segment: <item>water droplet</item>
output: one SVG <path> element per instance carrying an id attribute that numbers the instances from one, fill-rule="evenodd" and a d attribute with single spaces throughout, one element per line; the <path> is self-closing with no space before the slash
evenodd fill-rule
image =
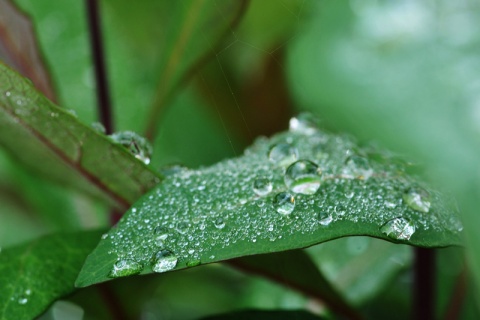
<path id="1" fill-rule="evenodd" d="M 162 247 L 164 246 L 164 242 L 168 237 L 169 233 L 167 228 L 159 226 L 157 226 L 154 230 L 155 242 L 157 246 Z"/>
<path id="2" fill-rule="evenodd" d="M 318 222 L 322 225 L 326 226 L 330 224 L 332 220 L 333 220 L 331 215 L 326 212 L 322 212 L 324 211 L 320 212 L 319 212 L 317 216 Z"/>
<path id="3" fill-rule="evenodd" d="M 189 225 L 187 222 L 179 222 L 178 224 L 177 222 L 176 229 L 179 233 L 184 234 L 188 231 Z"/>
<path id="4" fill-rule="evenodd" d="M 149 164 L 152 153 L 152 148 L 149 142 L 143 137 L 131 131 L 121 131 L 123 132 L 118 132 L 111 135 L 110 134 L 110 138 L 115 142 L 122 145 L 130 151 L 136 158 L 140 160 L 146 164 Z"/>
<path id="5" fill-rule="evenodd" d="M 198 260 L 193 260 L 189 261 L 186 263 L 187 267 L 193 267 L 197 266 L 201 264 L 201 261 L 197 259 Z"/>
<path id="6" fill-rule="evenodd" d="M 104 134 L 106 133 L 106 130 L 102 123 L 98 122 L 94 122 L 90 125 L 92 129 L 99 133 Z"/>
<path id="7" fill-rule="evenodd" d="M 103 235 L 102 233 L 101 239 L 104 240 L 109 236 L 107 235 L 109 234 L 105 233 Z"/>
<path id="8" fill-rule="evenodd" d="M 289 125 L 289 129 L 291 132 L 295 132 L 307 135 L 311 135 L 317 132 L 318 127 L 317 126 L 316 120 L 312 114 L 308 113 L 302 113 L 297 116 L 290 119 Z"/>
<path id="9" fill-rule="evenodd" d="M 387 222 L 382 226 L 381 225 L 380 231 L 389 237 L 393 239 L 400 240 L 409 240 L 415 231 L 415 224 L 409 220 L 405 218 L 401 217 L 397 217 Z"/>
<path id="10" fill-rule="evenodd" d="M 273 187 L 270 181 L 266 178 L 256 178 L 253 184 L 253 191 L 259 196 L 264 196 L 270 193 L 271 192 Z"/>
<path id="11" fill-rule="evenodd" d="M 224 228 L 226 224 L 224 220 L 222 220 L 224 219 L 220 217 L 216 219 L 215 219 L 214 223 L 215 227 L 219 229 L 223 229 Z"/>
<path id="12" fill-rule="evenodd" d="M 170 176 L 183 172 L 190 170 L 187 167 L 180 164 L 173 164 L 171 165 L 170 165 L 162 167 L 159 169 L 159 173 L 166 177 L 169 176 Z"/>
<path id="13" fill-rule="evenodd" d="M 116 261 L 114 265 L 108 276 L 112 278 L 115 278 L 138 274 L 143 270 L 143 264 L 140 263 L 130 259 L 119 259 L 121 260 Z"/>
<path id="14" fill-rule="evenodd" d="M 429 194 L 425 189 L 415 187 L 407 189 L 403 195 L 403 199 L 408 206 L 414 210 L 421 212 L 428 213 L 431 205 L 429 198 L 430 196 Z"/>
<path id="15" fill-rule="evenodd" d="M 28 303 L 28 298 L 24 297 L 25 296 L 20 296 L 18 300 L 18 302 L 19 304 L 24 305 Z"/>
<path id="16" fill-rule="evenodd" d="M 167 250 L 161 250 L 155 254 L 152 269 L 155 272 L 160 273 L 165 272 L 171 270 L 176 266 L 178 261 L 178 257 L 174 255 L 171 251 Z"/>
<path id="17" fill-rule="evenodd" d="M 370 178 L 373 173 L 372 169 L 367 158 L 355 155 L 353 155 L 348 157 L 345 161 L 345 166 L 342 173 L 347 176 L 351 178 L 363 179 L 366 180 Z"/>
<path id="18" fill-rule="evenodd" d="M 285 183 L 287 187 L 295 193 L 307 194 L 308 195 L 313 194 L 319 189 L 321 180 L 321 172 L 317 165 L 310 161 L 306 160 L 299 160 L 288 167 L 284 179 Z"/>
<path id="19" fill-rule="evenodd" d="M 287 192 L 281 192 L 276 195 L 273 202 L 276 211 L 281 214 L 285 215 L 289 215 L 294 210 L 295 206 L 295 201 L 294 196 Z"/>
<path id="20" fill-rule="evenodd" d="M 281 143 L 273 145 L 270 149 L 268 156 L 270 161 L 275 163 L 281 166 L 287 166 L 297 160 L 298 156 L 298 152 L 296 148 L 286 143 Z"/>

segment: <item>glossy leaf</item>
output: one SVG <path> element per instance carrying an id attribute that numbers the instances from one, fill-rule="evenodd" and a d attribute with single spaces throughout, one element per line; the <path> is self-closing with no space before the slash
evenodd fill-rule
<path id="1" fill-rule="evenodd" d="M 73 186 L 94 193 L 102 193 L 121 206 L 127 206 L 159 181 L 159 176 L 142 162 L 136 159 L 123 147 L 115 143 L 106 136 L 79 122 L 75 115 L 56 106 L 36 91 L 28 81 L 4 65 L 0 65 L 0 144 L 20 161 L 47 177 L 66 185 Z"/>
<path id="2" fill-rule="evenodd" d="M 101 235 L 100 231 L 86 231 L 70 234 L 62 233 L 46 236 L 25 244 L 5 249 L 0 253 L 0 289 L 2 293 L 0 297 L 0 319 L 32 319 L 38 317 L 55 300 L 70 293 L 74 290 L 73 283 L 87 255 L 94 247 Z"/>
<path id="3" fill-rule="evenodd" d="M 339 315 L 342 315 L 349 319 L 361 319 L 360 315 L 356 312 L 332 286 L 319 270 L 308 254 L 301 250 L 292 250 L 283 252 L 261 255 L 251 256 L 235 259 L 228 262 L 231 265 L 242 270 L 263 276 L 292 288 L 305 294 L 310 298 L 314 298 Z"/>
<path id="4" fill-rule="evenodd" d="M 245 310 L 243 311 L 239 311 L 206 317 L 201 320 L 242 320 L 246 319 L 257 320 L 289 320 L 293 319 L 298 320 L 319 320 L 323 318 L 312 314 L 306 311 L 300 310 Z"/>
<path id="5" fill-rule="evenodd" d="M 0 0 L 0 60 L 7 64 L 32 81 L 36 87 L 50 99 L 55 101 L 55 96 L 50 77 L 48 72 L 42 60 L 41 54 L 39 50 L 36 37 L 32 27 L 32 24 L 28 16 L 15 7 L 15 5 L 9 0 Z"/>
<path id="6" fill-rule="evenodd" d="M 142 264 L 142 273 L 151 273 L 155 269 L 159 272 L 250 255 L 301 248 L 348 235 L 366 235 L 423 247 L 449 246 L 460 243 L 458 230 L 462 227 L 455 213 L 439 193 L 428 188 L 405 173 L 403 164 L 379 150 L 360 149 L 350 138 L 327 134 L 305 124 L 299 117 L 291 120 L 292 131 L 276 135 L 270 139 L 260 139 L 239 158 L 225 161 L 211 167 L 198 170 L 180 170 L 139 200 L 89 257 L 76 284 L 82 286 L 108 280 L 115 262 L 125 260 Z M 420 203 L 429 203 L 428 213 L 412 208 L 411 190 L 417 190 Z M 292 164 L 286 168 L 295 158 L 302 159 Z M 307 175 L 302 169 L 309 169 Z"/>

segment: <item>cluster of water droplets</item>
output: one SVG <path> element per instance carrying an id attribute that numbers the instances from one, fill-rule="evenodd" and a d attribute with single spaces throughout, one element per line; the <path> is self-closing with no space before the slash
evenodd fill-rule
<path id="1" fill-rule="evenodd" d="M 419 230 L 429 230 L 457 232 L 460 228 L 458 221 L 452 222 L 452 214 L 444 205 L 437 193 L 428 191 L 399 170 L 387 170 L 384 165 L 370 160 L 367 152 L 357 147 L 354 140 L 348 137 L 329 135 L 318 130 L 313 120 L 306 115 L 291 119 L 289 132 L 280 134 L 270 139 L 260 138 L 238 159 L 227 160 L 211 167 L 198 170 L 191 170 L 181 167 L 165 171 L 165 181 L 144 197 L 144 201 L 131 209 L 128 218 L 123 220 L 110 233 L 108 239 L 113 245 L 109 253 L 118 259 L 112 267 L 111 278 L 142 272 L 145 268 L 154 272 L 165 272 L 180 266 L 191 267 L 223 257 L 230 257 L 234 246 L 255 248 L 251 245 L 267 246 L 273 242 L 288 248 L 289 238 L 294 236 L 297 242 L 304 236 L 307 246 L 313 238 L 316 242 L 340 236 L 342 229 L 334 228 L 339 223 L 360 223 L 371 226 L 388 237 L 400 241 L 407 241 Z"/>
<path id="2" fill-rule="evenodd" d="M 32 290 L 28 288 L 26 289 L 21 289 L 18 293 L 11 296 L 10 299 L 10 300 L 19 304 L 20 305 L 26 305 L 29 301 L 32 295 Z"/>

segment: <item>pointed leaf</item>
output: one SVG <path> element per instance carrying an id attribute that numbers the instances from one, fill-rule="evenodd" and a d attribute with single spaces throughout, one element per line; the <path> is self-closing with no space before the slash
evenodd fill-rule
<path id="1" fill-rule="evenodd" d="M 158 175 L 143 163 L 135 158 L 125 149 L 102 134 L 83 124 L 72 114 L 56 106 L 35 90 L 29 82 L 4 65 L 0 64 L 0 144 L 20 161 L 47 177 L 66 185 L 75 187 L 92 192 L 101 192 L 120 205 L 127 206 L 160 180 Z"/>
<path id="2" fill-rule="evenodd" d="M 253 320 L 289 320 L 293 319 L 298 320 L 319 320 L 323 318 L 312 314 L 306 311 L 300 310 L 245 310 L 243 311 L 239 311 L 206 317 L 201 320 L 242 320 L 246 319 Z"/>
<path id="3" fill-rule="evenodd" d="M 239 158 L 225 161 L 213 166 L 199 170 L 183 170 L 169 177 L 138 201 L 88 258 L 76 285 L 83 286 L 106 280 L 115 262 L 124 259 L 142 264 L 144 268 L 142 273 L 161 272 L 170 269 L 179 269 L 200 263 L 209 263 L 249 255 L 275 252 L 299 248 L 350 235 L 367 235 L 392 241 L 425 247 L 447 246 L 461 243 L 458 232 L 461 225 L 455 213 L 448 205 L 448 199 L 407 175 L 403 164 L 380 150 L 358 148 L 349 137 L 334 136 L 307 126 L 300 117 L 291 120 L 293 130 L 267 139 L 260 139 Z"/>
<path id="4" fill-rule="evenodd" d="M 46 95 L 50 100 L 55 100 L 55 96 L 48 71 L 44 65 L 38 46 L 36 36 L 33 30 L 29 17 L 19 10 L 15 6 L 10 0 L 0 0 L 0 60 L 15 69 L 24 76 L 30 79 L 38 89 Z"/>
<path id="5" fill-rule="evenodd" d="M 40 238 L 29 243 L 5 249 L 0 254 L 0 319 L 33 319 L 40 315 L 55 300 L 66 295 L 74 290 L 73 283 L 87 255 L 94 247 L 101 235 L 101 231 L 84 231 L 70 234 L 61 233 Z"/>
<path id="6" fill-rule="evenodd" d="M 236 259 L 229 261 L 229 264 L 237 268 L 253 273 L 259 274 L 265 277 L 304 293 L 311 297 L 316 298 L 328 308 L 339 315 L 342 315 L 349 319 L 360 319 L 359 315 L 335 290 L 313 262 L 308 254 L 306 254 L 302 249 L 262 255 L 250 256 Z"/>

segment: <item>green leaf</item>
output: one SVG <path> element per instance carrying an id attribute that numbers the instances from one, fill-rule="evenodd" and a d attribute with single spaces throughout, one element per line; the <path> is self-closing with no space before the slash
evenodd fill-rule
<path id="1" fill-rule="evenodd" d="M 246 319 L 259 320 L 289 320 L 293 319 L 298 320 L 318 320 L 323 318 L 312 314 L 306 311 L 300 310 L 245 310 L 243 311 L 239 311 L 218 315 L 202 318 L 202 320 L 242 320 Z"/>
<path id="2" fill-rule="evenodd" d="M 114 1 L 110 3 L 112 13 L 116 15 L 118 20 L 125 27 L 125 21 L 135 20 L 134 28 L 125 31 L 125 35 L 137 40 L 142 46 L 137 48 L 138 54 L 142 57 L 146 51 L 154 61 L 149 67 L 155 72 L 157 87 L 151 111 L 147 119 L 147 137 L 153 137 L 164 108 L 169 103 L 173 93 L 178 89 L 179 85 L 189 77 L 194 69 L 198 66 L 207 58 L 215 53 L 214 49 L 222 38 L 237 24 L 247 5 L 247 0 L 224 0 L 220 1 L 204 0 L 188 0 L 186 1 L 145 1 L 132 10 L 131 3 L 127 1 Z M 138 32 L 140 27 L 143 32 Z M 151 49 L 142 50 L 146 47 Z M 153 51 L 151 45 L 155 46 Z"/>
<path id="3" fill-rule="evenodd" d="M 231 265 L 242 270 L 262 275 L 277 282 L 285 285 L 306 294 L 312 298 L 316 298 L 334 312 L 349 319 L 361 319 L 359 315 L 335 290 L 313 262 L 308 254 L 301 250 L 293 250 L 282 252 L 262 255 L 250 256 L 236 259 L 229 261 Z"/>
<path id="4" fill-rule="evenodd" d="M 4 65 L 0 65 L 0 144 L 21 162 L 27 165 L 41 174 L 65 185 L 72 186 L 94 193 L 102 193 L 121 206 L 127 206 L 159 181 L 159 176 L 145 164 L 135 158 L 124 148 L 116 144 L 104 135 L 81 123 L 74 115 L 56 106 L 35 90 L 29 82 Z"/>
<path id="5" fill-rule="evenodd" d="M 249 255 L 275 252 L 306 247 L 337 238 L 352 235 L 367 235 L 392 241 L 425 247 L 449 246 L 461 243 L 458 231 L 461 225 L 454 211 L 449 208 L 447 199 L 406 174 L 402 163 L 380 150 L 359 148 L 350 138 L 327 134 L 307 125 L 306 119 L 292 118 L 290 132 L 279 134 L 270 139 L 261 138 L 239 158 L 225 161 L 201 170 L 183 170 L 171 176 L 138 201 L 88 258 L 77 282 L 78 287 L 108 280 L 108 276 L 117 261 L 142 264 L 142 274 L 183 268 L 201 263 L 209 263 Z M 286 168 L 295 158 L 300 159 Z M 421 210 L 415 207 L 424 204 Z"/>
<path id="6" fill-rule="evenodd" d="M 101 235 L 101 231 L 84 231 L 76 233 L 60 233 L 43 237 L 25 244 L 5 249 L 0 253 L 0 298 L 0 319 L 32 319 L 40 315 L 55 300 L 75 290 L 73 284 L 86 256 L 94 247 Z"/>

